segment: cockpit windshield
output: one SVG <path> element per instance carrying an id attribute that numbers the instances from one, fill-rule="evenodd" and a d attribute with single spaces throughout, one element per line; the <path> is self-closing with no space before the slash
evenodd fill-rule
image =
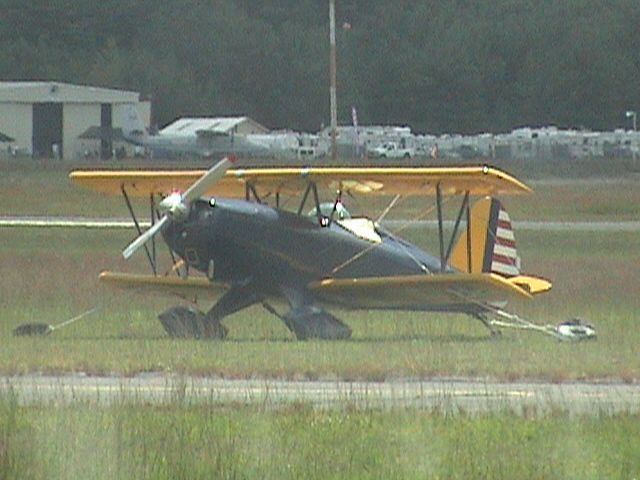
<path id="1" fill-rule="evenodd" d="M 345 218 L 345 219 L 336 221 L 336 223 L 359 238 L 374 243 L 381 243 L 382 239 L 376 229 L 375 223 L 371 219 L 364 217 L 360 217 L 358 218 Z"/>
<path id="2" fill-rule="evenodd" d="M 333 212 L 333 219 L 341 220 L 351 218 L 351 214 L 341 202 L 333 203 L 335 202 L 324 202 L 320 204 L 320 211 L 321 215 L 328 218 L 332 216 Z M 317 217 L 317 210 L 315 207 L 307 213 L 307 216 L 312 217 Z M 334 204 L 335 206 L 335 213 L 334 210 Z"/>

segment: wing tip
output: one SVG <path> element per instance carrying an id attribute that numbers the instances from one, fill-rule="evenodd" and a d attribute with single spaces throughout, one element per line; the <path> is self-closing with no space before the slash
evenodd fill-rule
<path id="1" fill-rule="evenodd" d="M 523 193 L 527 194 L 534 193 L 534 190 L 529 186 L 514 176 L 502 169 L 497 167 L 492 166 L 488 164 L 484 164 L 482 167 L 482 172 L 485 174 L 492 174 L 492 175 L 508 182 L 513 186 L 521 191 L 517 193 Z"/>

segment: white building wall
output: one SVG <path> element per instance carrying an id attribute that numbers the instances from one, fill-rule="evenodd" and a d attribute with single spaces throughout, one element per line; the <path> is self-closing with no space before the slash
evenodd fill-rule
<path id="1" fill-rule="evenodd" d="M 11 144 L 27 154 L 31 154 L 32 150 L 32 127 L 33 109 L 31 104 L 13 103 L 0 103 L 0 132 L 14 138 L 15 142 Z"/>

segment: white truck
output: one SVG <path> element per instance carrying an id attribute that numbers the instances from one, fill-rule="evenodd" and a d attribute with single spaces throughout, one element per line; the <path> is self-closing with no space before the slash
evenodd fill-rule
<path id="1" fill-rule="evenodd" d="M 394 142 L 387 142 L 369 150 L 369 154 L 371 157 L 384 158 L 411 158 L 415 155 L 415 151 L 413 148 L 403 147 Z"/>

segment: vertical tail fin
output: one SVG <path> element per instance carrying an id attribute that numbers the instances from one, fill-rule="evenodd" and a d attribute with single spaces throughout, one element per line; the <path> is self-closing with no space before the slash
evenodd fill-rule
<path id="1" fill-rule="evenodd" d="M 133 105 L 125 105 L 122 110 L 122 125 L 123 133 L 126 139 L 132 141 L 140 141 L 145 140 L 148 134 L 144 124 L 135 106 Z"/>
<path id="2" fill-rule="evenodd" d="M 509 215 L 500 202 L 496 198 L 485 197 L 474 204 L 470 211 L 470 221 L 466 231 L 460 235 L 452 252 L 450 263 L 452 267 L 464 272 L 475 273 L 497 273 L 506 277 L 512 277 L 520 275 L 520 259 L 517 254 L 515 240 Z"/>

